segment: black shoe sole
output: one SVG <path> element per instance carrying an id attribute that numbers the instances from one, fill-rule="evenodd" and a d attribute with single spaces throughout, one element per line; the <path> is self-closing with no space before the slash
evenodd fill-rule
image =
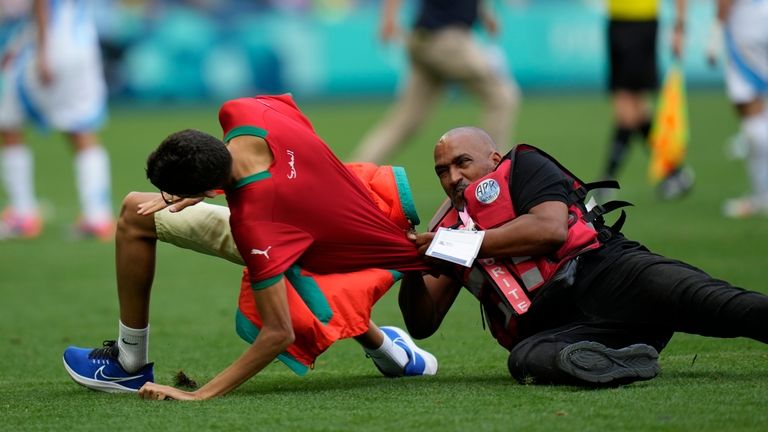
<path id="1" fill-rule="evenodd" d="M 658 352 L 651 346 L 643 344 L 637 344 L 619 349 L 612 349 L 596 342 L 585 341 L 572 344 L 562 349 L 557 359 L 558 367 L 563 371 L 581 381 L 598 385 L 619 385 L 641 380 L 648 380 L 654 378 L 661 371 L 658 361 Z"/>

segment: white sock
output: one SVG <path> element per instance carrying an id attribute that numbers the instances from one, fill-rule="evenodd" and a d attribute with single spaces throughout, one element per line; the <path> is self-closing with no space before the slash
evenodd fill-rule
<path id="1" fill-rule="evenodd" d="M 112 207 L 110 187 L 110 170 L 108 154 L 102 146 L 94 146 L 78 152 L 75 157 L 75 167 L 77 188 L 83 213 L 84 222 L 97 224 L 112 220 Z"/>
<path id="2" fill-rule="evenodd" d="M 119 337 L 118 342 L 119 354 L 118 359 L 123 368 L 129 373 L 136 371 L 148 363 L 148 345 L 149 325 L 143 329 L 135 329 L 125 326 L 121 321 L 119 324 Z"/>
<path id="3" fill-rule="evenodd" d="M 383 343 L 378 349 L 365 349 L 365 351 L 386 374 L 397 376 L 402 375 L 405 367 L 409 360 L 407 354 L 403 348 L 393 343 L 391 339 L 385 334 L 383 334 Z"/>
<path id="4" fill-rule="evenodd" d="M 7 193 L 10 207 L 20 216 L 27 216 L 34 215 L 37 211 L 37 202 L 34 193 L 34 176 L 33 155 L 29 148 L 23 144 L 15 144 L 3 147 L 2 156 L 2 171 L 3 183 Z"/>
<path id="5" fill-rule="evenodd" d="M 751 191 L 753 196 L 761 200 L 768 200 L 768 109 L 765 109 L 762 113 L 743 119 L 742 126 L 744 133 L 748 140 L 749 146 L 748 171 L 749 171 Z"/>

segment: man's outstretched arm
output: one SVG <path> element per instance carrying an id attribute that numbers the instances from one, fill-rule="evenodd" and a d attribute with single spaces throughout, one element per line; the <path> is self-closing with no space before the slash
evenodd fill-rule
<path id="1" fill-rule="evenodd" d="M 285 281 L 282 279 L 275 284 L 263 289 L 253 291 L 259 313 L 263 321 L 263 325 L 253 343 L 241 356 L 209 382 L 196 391 L 190 392 L 180 390 L 173 387 L 150 383 L 145 384 L 139 391 L 139 396 L 146 399 L 204 400 L 223 395 L 233 390 L 259 372 L 271 362 L 294 341 L 294 334 L 287 299 Z"/>
<path id="2" fill-rule="evenodd" d="M 432 335 L 439 327 L 448 311 L 454 302 L 462 286 L 447 276 L 441 275 L 437 277 L 417 272 L 407 272 L 402 279 L 398 298 L 398 302 L 408 331 L 415 339 L 423 339 Z"/>

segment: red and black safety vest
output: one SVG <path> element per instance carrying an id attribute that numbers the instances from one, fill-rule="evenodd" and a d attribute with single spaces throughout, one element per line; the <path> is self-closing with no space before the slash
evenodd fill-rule
<path id="1" fill-rule="evenodd" d="M 588 191 L 597 187 L 618 187 L 617 183 L 612 181 L 585 184 L 548 154 L 530 145 L 520 144 L 507 153 L 493 172 L 471 183 L 464 192 L 466 211 L 479 231 L 498 227 L 518 217 L 515 211 L 510 190 L 512 171 L 516 155 L 523 151 L 535 151 L 549 159 L 566 175 L 573 180 L 569 205 L 568 234 L 566 241 L 559 249 L 550 255 L 477 259 L 471 268 L 458 267 L 464 284 L 482 303 L 491 331 L 499 343 L 510 350 L 517 342 L 517 318 L 527 312 L 537 291 L 545 285 L 557 282 L 572 283 L 576 264 L 573 259 L 582 253 L 598 248 L 601 244 L 598 231 L 594 228 L 596 220 L 602 223 L 602 213 L 630 204 L 619 201 L 614 201 L 587 211 L 584 204 L 584 199 Z M 464 226 L 460 216 L 454 208 L 450 207 L 437 214 L 430 224 L 430 230 L 435 230 L 439 227 L 458 228 Z M 623 213 L 616 227 L 623 223 Z"/>

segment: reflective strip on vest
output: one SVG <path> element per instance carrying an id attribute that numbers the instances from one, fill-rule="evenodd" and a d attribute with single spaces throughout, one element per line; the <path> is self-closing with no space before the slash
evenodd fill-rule
<path id="1" fill-rule="evenodd" d="M 539 287 L 544 283 L 544 279 L 541 273 L 538 268 L 534 264 L 532 268 L 526 271 L 521 273 L 521 277 L 525 286 L 527 287 L 529 291 L 532 291 Z"/>
<path id="2" fill-rule="evenodd" d="M 523 257 L 511 257 L 518 274 L 522 280 L 529 293 L 540 287 L 544 282 L 544 278 L 535 261 L 529 256 Z"/>
<path id="3" fill-rule="evenodd" d="M 512 272 L 502 263 L 492 259 L 483 259 L 478 261 L 499 289 L 515 312 L 520 315 L 524 314 L 530 306 L 531 302 L 524 289 L 517 281 L 514 277 Z"/>

